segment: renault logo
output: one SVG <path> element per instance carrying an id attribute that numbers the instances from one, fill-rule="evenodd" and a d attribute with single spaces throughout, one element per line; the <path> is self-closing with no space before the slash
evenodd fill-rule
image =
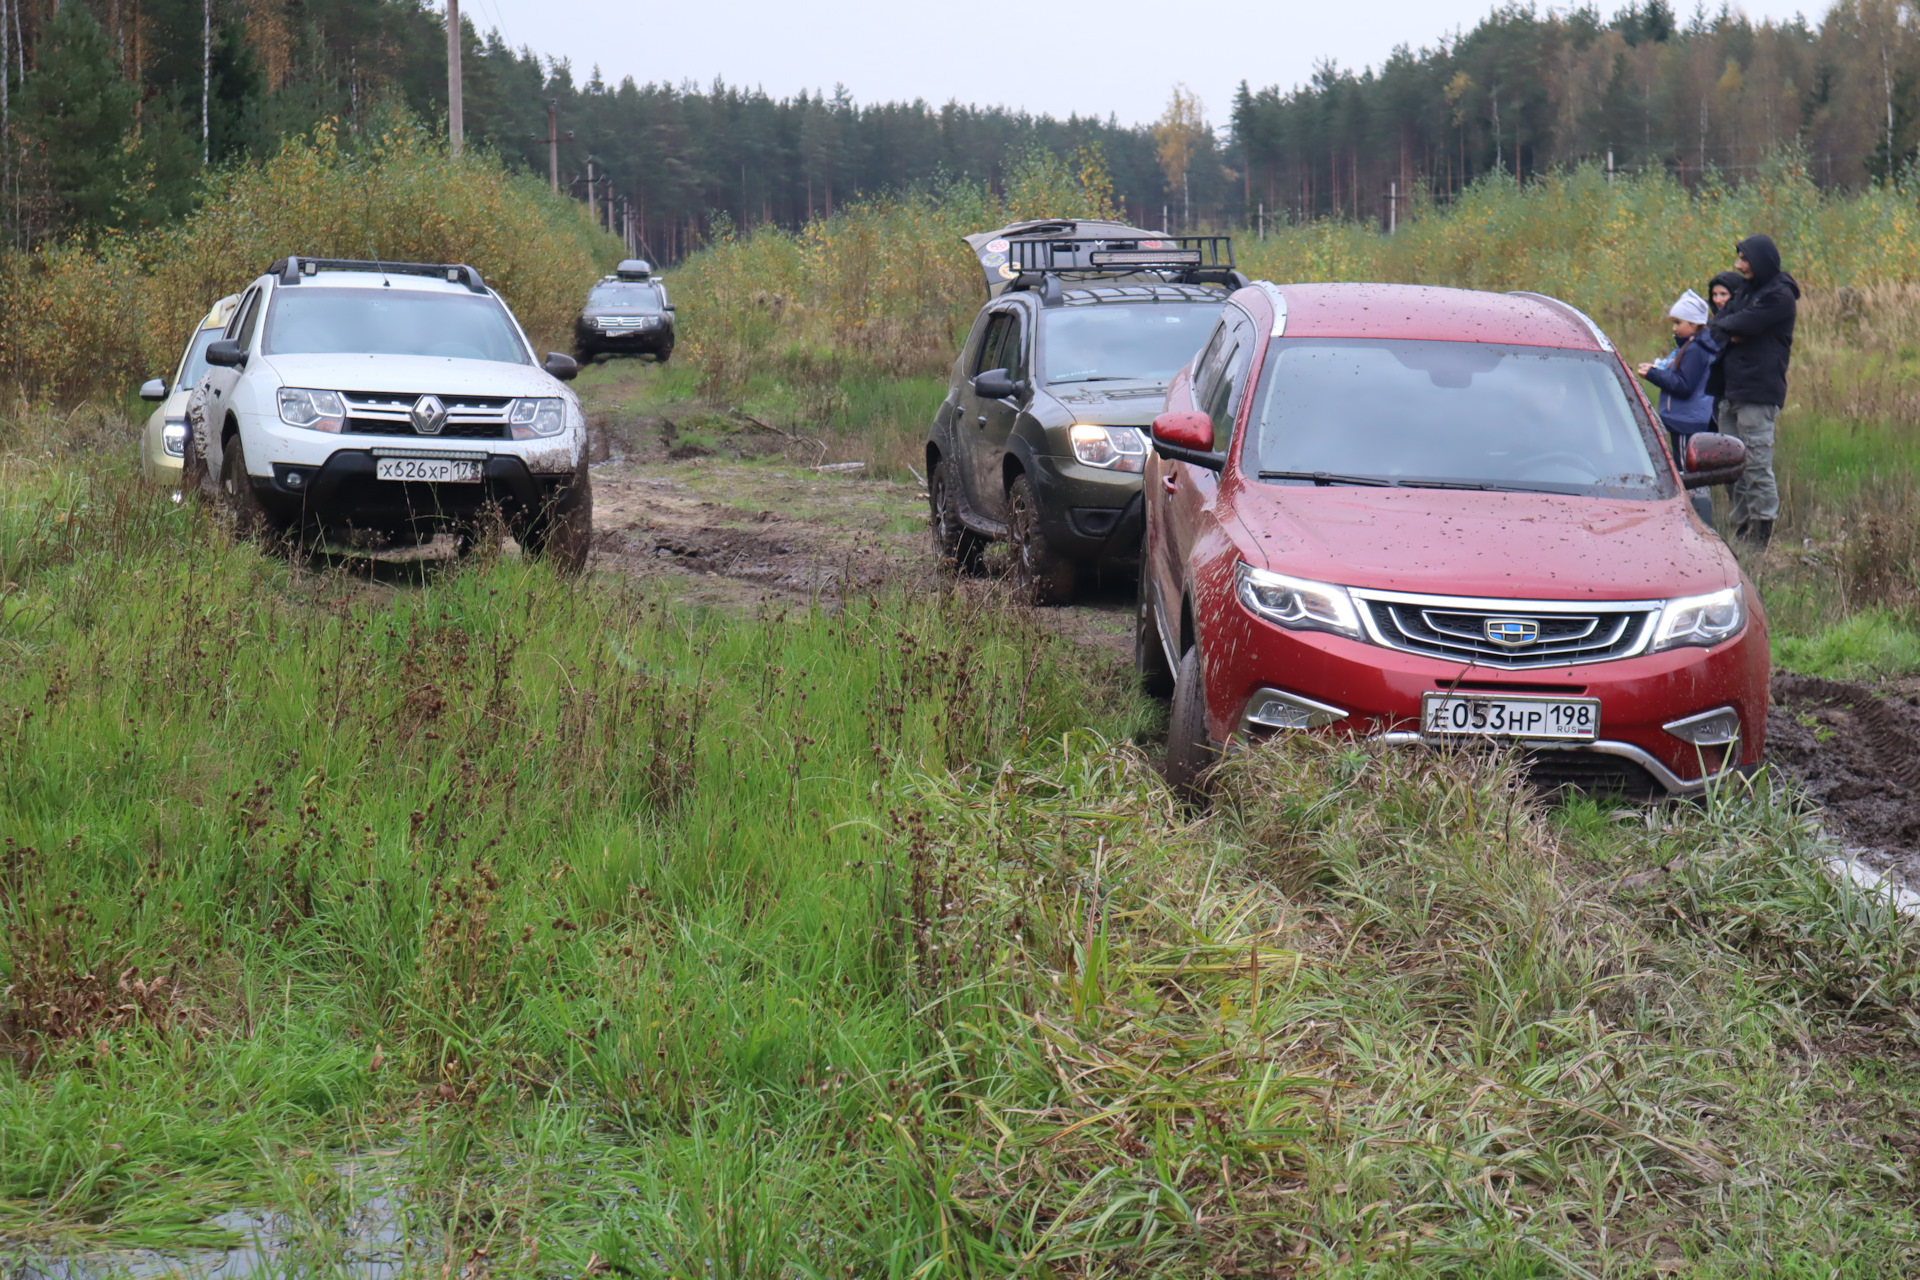
<path id="1" fill-rule="evenodd" d="M 1538 624 L 1532 620 L 1508 618 L 1486 619 L 1483 625 L 1485 638 L 1494 644 L 1509 648 L 1517 648 L 1535 643 L 1539 636 Z"/>
<path id="2" fill-rule="evenodd" d="M 444 405 L 435 395 L 427 394 L 418 398 L 409 411 L 409 417 L 417 432 L 423 435 L 438 435 L 444 426 L 448 415 Z"/>

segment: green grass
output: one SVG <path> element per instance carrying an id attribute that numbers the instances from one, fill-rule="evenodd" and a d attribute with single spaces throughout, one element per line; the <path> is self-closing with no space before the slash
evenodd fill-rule
<path id="1" fill-rule="evenodd" d="M 1920 638 L 1908 619 L 1883 609 L 1868 609 L 1845 618 L 1809 636 L 1782 635 L 1773 640 L 1774 660 L 1782 667 L 1800 673 L 1849 680 L 1871 680 L 1920 674 Z"/>

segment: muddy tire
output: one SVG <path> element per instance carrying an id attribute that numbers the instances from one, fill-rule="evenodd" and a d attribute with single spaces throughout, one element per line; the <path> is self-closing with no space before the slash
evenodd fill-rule
<path id="1" fill-rule="evenodd" d="M 973 574 L 978 572 L 985 547 L 984 540 L 965 526 L 960 515 L 960 500 L 953 468 L 945 459 L 937 459 L 930 468 L 928 482 L 931 539 L 937 564 L 945 572 L 957 574 Z"/>
<path id="2" fill-rule="evenodd" d="M 1144 561 L 1143 546 L 1143 563 L 1138 576 L 1135 639 L 1135 665 L 1144 693 L 1156 699 L 1165 700 L 1171 697 L 1175 689 L 1174 674 L 1167 664 L 1166 651 L 1151 604 L 1147 570 Z"/>
<path id="3" fill-rule="evenodd" d="M 183 503 L 200 501 L 204 496 L 207 469 L 205 459 L 201 452 L 197 438 L 188 438 L 183 453 L 179 492 Z"/>
<path id="4" fill-rule="evenodd" d="M 1037 607 L 1068 603 L 1073 595 L 1076 575 L 1074 563 L 1061 555 L 1048 544 L 1041 529 L 1039 505 L 1030 478 L 1023 474 L 1016 477 L 1008 493 L 1008 538 L 1012 555 L 1012 570 L 1016 590 L 1023 599 Z"/>
<path id="5" fill-rule="evenodd" d="M 230 522 L 236 536 L 248 540 L 270 541 L 278 538 L 283 531 L 279 523 L 260 502 L 247 471 L 241 436 L 236 432 L 227 442 L 223 454 L 221 473 L 216 492 L 216 508 Z"/>
<path id="6" fill-rule="evenodd" d="M 669 346 L 656 354 L 655 359 L 657 364 L 664 364 L 668 362 L 673 353 L 673 347 Z"/>
<path id="7" fill-rule="evenodd" d="M 566 485 L 557 489 L 543 509 L 527 520 L 518 538 L 524 552 L 533 557 L 545 559 L 559 572 L 568 576 L 577 575 L 586 569 L 592 536 L 592 491 L 590 474 L 582 467 Z"/>
<path id="8" fill-rule="evenodd" d="M 1181 800 L 1195 807 L 1204 807 L 1208 802 L 1207 774 L 1219 757 L 1219 748 L 1208 736 L 1205 714 L 1206 699 L 1199 649 L 1197 644 L 1187 650 L 1176 671 L 1169 722 L 1165 777 Z"/>

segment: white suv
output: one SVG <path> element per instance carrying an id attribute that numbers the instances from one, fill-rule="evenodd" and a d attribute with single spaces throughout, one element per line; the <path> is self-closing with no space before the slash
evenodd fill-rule
<path id="1" fill-rule="evenodd" d="M 551 352 L 542 365 L 511 312 L 469 266 L 389 263 L 289 257 L 276 262 L 245 292 L 223 334 L 204 354 L 211 369 L 188 408 L 189 440 L 182 488 L 197 489 L 227 511 L 243 534 L 339 542 L 366 549 L 423 543 L 444 530 L 465 541 L 482 514 L 495 509 L 525 549 L 572 573 L 584 567 L 591 534 L 591 491 L 583 415 L 576 395 L 562 384 L 579 369 L 572 357 Z"/>

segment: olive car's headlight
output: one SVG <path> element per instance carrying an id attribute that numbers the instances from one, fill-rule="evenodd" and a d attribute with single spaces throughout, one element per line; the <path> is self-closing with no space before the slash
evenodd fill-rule
<path id="1" fill-rule="evenodd" d="M 560 398 L 536 398 L 515 400 L 509 412 L 513 438 L 522 439 L 549 437 L 560 434 L 568 425 L 565 404 Z"/>
<path id="2" fill-rule="evenodd" d="M 187 430 L 184 418 L 170 418 L 163 421 L 162 432 L 162 446 L 166 455 L 172 457 L 184 457 Z"/>
<path id="3" fill-rule="evenodd" d="M 343 428 L 345 417 L 345 407 L 342 397 L 335 391 L 282 387 L 278 393 L 278 407 L 282 421 L 292 426 L 338 434 Z"/>
<path id="4" fill-rule="evenodd" d="M 1685 646 L 1710 646 L 1721 643 L 1739 633 L 1747 621 L 1743 587 L 1736 586 L 1714 593 L 1670 600 L 1663 607 L 1652 647 L 1653 651 Z"/>
<path id="5" fill-rule="evenodd" d="M 1236 593 L 1242 605 L 1255 615 L 1288 629 L 1326 631 L 1362 640 L 1364 636 L 1356 607 L 1346 588 L 1295 578 L 1239 563 L 1236 567 Z"/>
<path id="6" fill-rule="evenodd" d="M 1069 440 L 1075 456 L 1082 464 L 1098 468 L 1133 473 L 1143 472 L 1147 452 L 1146 435 L 1134 427 L 1073 424 L 1069 430 Z"/>

